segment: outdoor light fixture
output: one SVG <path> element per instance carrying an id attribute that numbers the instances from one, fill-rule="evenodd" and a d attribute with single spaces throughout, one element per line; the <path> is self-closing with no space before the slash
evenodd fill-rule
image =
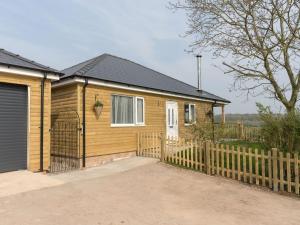
<path id="1" fill-rule="evenodd" d="M 213 112 L 214 111 L 210 110 L 205 114 L 210 118 L 214 117 L 213 116 Z"/>
<path id="2" fill-rule="evenodd" d="M 98 99 L 98 95 L 95 95 L 95 99 L 94 110 L 96 114 L 98 120 L 99 116 L 100 117 L 103 107 L 103 103 Z"/>

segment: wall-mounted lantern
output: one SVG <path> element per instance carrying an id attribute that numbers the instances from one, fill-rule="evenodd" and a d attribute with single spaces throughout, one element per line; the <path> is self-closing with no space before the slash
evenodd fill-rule
<path id="1" fill-rule="evenodd" d="M 98 120 L 99 116 L 100 117 L 103 107 L 103 103 L 97 98 L 98 96 L 99 95 L 95 95 L 95 99 L 94 110 Z"/>
<path id="2" fill-rule="evenodd" d="M 211 118 L 213 117 L 213 112 L 214 111 L 210 110 L 206 113 L 206 117 L 207 115 L 210 119 Z"/>

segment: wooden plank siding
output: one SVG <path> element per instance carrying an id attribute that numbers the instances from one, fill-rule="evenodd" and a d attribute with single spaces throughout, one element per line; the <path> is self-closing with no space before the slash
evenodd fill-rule
<path id="1" fill-rule="evenodd" d="M 209 120 L 206 114 L 212 108 L 212 103 L 196 101 L 186 99 L 170 97 L 154 94 L 131 91 L 124 90 L 106 87 L 102 87 L 93 85 L 88 85 L 86 89 L 86 151 L 87 157 L 99 156 L 118 153 L 137 151 L 137 132 L 144 132 L 159 131 L 165 133 L 166 127 L 166 101 L 170 100 L 178 102 L 179 124 L 179 136 L 184 137 L 188 132 L 188 126 L 185 126 L 184 121 L 184 103 L 195 103 L 196 105 L 197 118 L 201 121 L 205 121 Z M 145 126 L 111 127 L 111 96 L 114 94 L 118 94 L 122 95 L 143 97 L 145 102 Z M 64 110 L 77 108 L 77 110 L 80 116 L 80 120 L 82 123 L 82 94 L 83 84 L 73 84 L 52 89 L 52 106 L 53 110 Z M 95 98 L 96 96 L 104 105 L 101 115 L 97 120 L 94 109 Z M 81 142 L 81 150 L 82 152 L 82 139 Z"/>
<path id="2" fill-rule="evenodd" d="M 69 86 L 61 87 L 53 89 L 52 90 L 52 103 L 51 101 L 52 107 L 52 114 L 54 113 L 58 113 L 64 111 L 78 111 L 77 104 L 78 106 L 77 99 L 78 99 L 77 92 L 77 86 L 75 85 L 71 85 Z"/>
<path id="3" fill-rule="evenodd" d="M 36 78 L 25 76 L 8 74 L 4 73 L 0 73 L 0 82 L 12 84 L 25 85 L 30 87 L 30 126 L 28 129 L 28 170 L 36 172 L 40 169 L 40 110 L 41 94 L 40 90 L 41 78 Z M 50 134 L 49 130 L 51 125 L 51 84 L 50 80 L 46 80 L 45 85 L 45 96 L 44 100 L 45 104 L 44 113 L 44 168 L 45 170 L 49 168 L 50 150 Z"/>

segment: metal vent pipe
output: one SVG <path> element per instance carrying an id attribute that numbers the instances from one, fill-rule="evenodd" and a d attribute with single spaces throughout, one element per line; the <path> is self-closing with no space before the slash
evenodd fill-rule
<path id="1" fill-rule="evenodd" d="M 202 67 L 201 69 L 201 61 L 202 55 L 196 55 L 197 61 L 197 69 L 198 85 L 198 91 L 201 91 L 202 89 L 202 79 L 201 75 L 202 77 L 201 71 Z"/>

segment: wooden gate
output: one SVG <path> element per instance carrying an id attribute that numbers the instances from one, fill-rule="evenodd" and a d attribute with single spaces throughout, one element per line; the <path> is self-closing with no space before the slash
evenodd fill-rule
<path id="1" fill-rule="evenodd" d="M 143 133 L 138 133 L 138 146 L 137 155 L 139 156 L 155 158 L 161 158 L 162 149 L 162 146 L 164 146 L 162 142 L 165 139 L 162 139 L 162 133 L 160 132 L 155 132 L 149 133 L 151 132 L 147 132 Z"/>
<path id="2" fill-rule="evenodd" d="M 78 169 L 80 168 L 80 122 L 79 115 L 74 111 L 68 111 L 66 112 L 61 112 L 57 114 L 52 115 L 51 137 L 50 164 L 50 172 L 54 173 L 57 172 L 63 172 Z"/>

